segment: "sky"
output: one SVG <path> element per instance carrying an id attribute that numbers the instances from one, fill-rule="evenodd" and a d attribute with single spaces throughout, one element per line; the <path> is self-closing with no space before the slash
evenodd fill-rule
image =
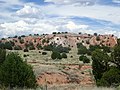
<path id="1" fill-rule="evenodd" d="M 120 0 L 0 0 L 0 38 L 5 37 L 9 37 L 17 35 L 21 35 L 38 34 L 44 34 L 48 33 L 49 34 L 53 32 L 68 32 L 77 33 L 79 32 L 91 34 L 95 33 L 102 34 L 113 34 L 118 37 L 120 37 Z"/>

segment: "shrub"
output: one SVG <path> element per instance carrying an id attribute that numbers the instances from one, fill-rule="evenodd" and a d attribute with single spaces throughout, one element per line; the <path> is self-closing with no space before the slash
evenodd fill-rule
<path id="1" fill-rule="evenodd" d="M 56 52 L 52 52 L 51 57 L 52 59 L 56 59 L 57 57 L 57 53 Z"/>
<path id="2" fill-rule="evenodd" d="M 83 63 L 90 63 L 90 60 L 86 57 L 83 58 Z"/>
<path id="3" fill-rule="evenodd" d="M 100 37 L 98 35 L 96 38 L 97 41 L 100 41 Z"/>
<path id="4" fill-rule="evenodd" d="M 30 47 L 29 45 L 29 50 L 35 50 L 35 48 L 32 44 Z"/>
<path id="5" fill-rule="evenodd" d="M 47 55 L 47 52 L 42 52 L 42 55 Z"/>
<path id="6" fill-rule="evenodd" d="M 115 67 L 113 67 L 108 71 L 106 71 L 103 75 L 101 79 L 97 84 L 99 86 L 105 86 L 110 87 L 110 86 L 114 87 L 119 86 L 120 80 L 120 70 Z"/>
<path id="7" fill-rule="evenodd" d="M 78 48 L 78 54 L 87 54 L 88 51 L 86 47 L 85 46 L 81 46 L 83 47 Z"/>
<path id="8" fill-rule="evenodd" d="M 62 53 L 62 58 L 67 58 L 67 54 L 66 53 Z"/>
<path id="9" fill-rule="evenodd" d="M 110 47 L 106 46 L 103 46 L 102 48 L 104 52 L 110 53 L 111 52 Z"/>
<path id="10" fill-rule="evenodd" d="M 21 38 L 19 35 L 18 39 L 20 40 Z"/>
<path id="11" fill-rule="evenodd" d="M 12 50 L 12 44 L 9 42 L 5 42 L 4 46 L 5 44 L 4 48 L 5 46 L 5 50 L 6 49 Z"/>
<path id="12" fill-rule="evenodd" d="M 81 55 L 79 58 L 80 61 L 83 61 L 84 55 Z"/>
<path id="13" fill-rule="evenodd" d="M 19 39 L 19 41 L 22 45 L 24 43 L 24 39 Z"/>
<path id="14" fill-rule="evenodd" d="M 0 49 L 0 64 L 3 63 L 6 57 L 6 50 L 2 49 Z"/>
<path id="15" fill-rule="evenodd" d="M 26 62 L 23 62 L 22 58 L 17 54 L 15 53 L 9 53 L 6 57 L 6 59 L 1 66 L 0 71 L 0 82 L 1 80 L 0 84 L 6 86 L 4 87 L 8 87 L 9 86 L 10 88 L 17 87 L 24 88 L 22 87 L 33 88 L 36 86 L 36 81 L 34 73 L 31 66 L 29 64 L 28 66 Z"/>
<path id="16" fill-rule="evenodd" d="M 54 59 L 62 59 L 62 57 L 60 53 L 61 52 L 53 51 L 51 55 L 51 58 Z"/>
<path id="17" fill-rule="evenodd" d="M 67 39 L 68 37 L 65 35 L 64 37 Z"/>
<path id="18" fill-rule="evenodd" d="M 24 48 L 24 52 L 28 52 L 30 51 L 26 48 L 25 50 Z"/>
<path id="19" fill-rule="evenodd" d="M 44 46 L 43 49 L 47 51 L 52 51 L 54 47 L 52 46 L 54 45 L 49 44 L 51 45 Z"/>
<path id="20" fill-rule="evenodd" d="M 1 42 L 0 43 L 0 47 L 1 49 L 5 49 L 5 44 Z"/>
<path id="21" fill-rule="evenodd" d="M 25 55 L 24 53 L 23 57 L 27 57 L 26 53 Z"/>
<path id="22" fill-rule="evenodd" d="M 83 55 L 79 57 L 79 60 L 84 62 L 82 63 L 90 63 L 90 60 L 85 56 Z"/>
<path id="23" fill-rule="evenodd" d="M 14 50 L 22 50 L 21 46 L 18 45 L 14 47 Z"/>
<path id="24" fill-rule="evenodd" d="M 57 34 L 57 32 L 53 32 L 52 34 Z"/>
<path id="25" fill-rule="evenodd" d="M 95 33 L 94 32 L 94 36 L 97 36 L 99 34 Z"/>
<path id="26" fill-rule="evenodd" d="M 62 59 L 62 57 L 60 53 L 57 54 L 57 59 Z"/>
<path id="27" fill-rule="evenodd" d="M 36 47 L 38 50 L 43 49 L 41 45 L 41 44 L 38 43 Z"/>
<path id="28" fill-rule="evenodd" d="M 46 39 L 43 39 L 42 42 L 42 44 L 46 43 Z"/>

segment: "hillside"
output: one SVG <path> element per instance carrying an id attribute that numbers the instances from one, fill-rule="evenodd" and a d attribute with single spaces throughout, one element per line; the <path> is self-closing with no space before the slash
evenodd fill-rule
<path id="1" fill-rule="evenodd" d="M 62 45 L 64 47 L 76 47 L 77 43 L 81 43 L 88 48 L 91 45 L 101 45 L 99 46 L 103 45 L 106 46 L 111 47 L 115 46 L 117 43 L 117 37 L 116 37 L 113 35 L 97 35 L 83 34 L 79 34 L 67 33 L 63 33 L 65 34 L 59 33 L 61 34 L 49 34 L 43 35 L 45 34 L 41 35 L 35 35 L 31 36 L 33 35 L 25 36 L 26 35 L 12 37 L 10 38 L 0 40 L 1 44 L 3 41 L 3 43 L 8 42 L 12 42 L 12 44 L 14 44 L 12 48 L 16 47 L 14 46 L 19 46 L 23 49 L 28 45 L 30 44 L 34 46 L 35 49 L 37 49 L 37 45 L 39 45 L 43 46 L 55 43 L 58 45 Z"/>
<path id="2" fill-rule="evenodd" d="M 88 54 L 88 53 L 84 55 L 89 59 L 90 59 L 90 62 L 86 63 L 87 62 L 84 63 L 81 59 L 80 61 L 80 56 L 82 56 L 82 54 L 78 53 L 79 49 L 79 44 L 81 48 L 85 46 L 88 52 L 92 45 L 93 46 L 99 46 L 101 47 L 106 46 L 110 48 L 114 47 L 117 43 L 117 37 L 116 37 L 113 35 L 96 35 L 84 34 L 64 33 L 60 33 L 58 34 L 54 33 L 52 34 L 40 35 L 34 34 L 36 35 L 23 36 L 25 35 L 19 36 L 11 37 L 4 39 L 2 38 L 0 41 L 0 47 L 9 49 L 6 51 L 11 52 L 15 52 L 19 53 L 22 58 L 29 64 L 33 66 L 33 69 L 36 76 L 37 84 L 43 88 L 47 86 L 50 90 L 53 90 L 55 86 L 56 87 L 68 87 L 68 89 L 64 89 L 66 90 L 73 90 L 77 87 L 92 87 L 96 86 L 95 78 L 94 77 L 92 73 L 92 64 L 91 55 Z M 66 52 L 67 58 L 52 59 L 51 56 L 54 50 L 59 51 L 61 56 L 64 52 L 65 54 Z M 71 89 L 70 88 L 71 86 L 73 88 Z M 28 49 L 27 50 L 27 51 L 24 50 Z"/>

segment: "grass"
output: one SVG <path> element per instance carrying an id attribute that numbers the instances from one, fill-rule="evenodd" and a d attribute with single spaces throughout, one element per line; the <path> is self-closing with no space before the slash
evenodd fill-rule
<path id="1" fill-rule="evenodd" d="M 67 66 L 63 65 L 59 65 L 59 63 L 64 64 L 81 64 L 82 66 L 83 62 L 79 61 L 79 55 L 77 55 L 77 48 L 72 48 L 72 50 L 67 54 L 68 58 L 67 59 L 57 60 L 52 60 L 51 57 L 51 51 L 44 51 L 47 52 L 47 55 L 41 55 L 43 54 L 38 52 L 40 51 L 43 52 L 43 50 L 31 50 L 28 52 L 24 52 L 21 50 L 12 51 L 14 52 L 18 52 L 24 60 L 27 60 L 28 62 L 35 61 L 40 63 L 34 63 L 30 64 L 32 65 L 35 72 L 36 77 L 39 76 L 40 73 L 48 71 L 53 72 L 60 72 Z M 44 86 L 43 89 L 42 89 L 38 87 L 36 90 L 117 90 L 114 88 L 107 88 L 99 87 L 101 88 L 95 87 L 83 87 L 77 84 L 78 85 L 73 84 L 69 84 L 67 85 L 61 85 L 48 87 L 48 89 L 44 89 L 46 88 Z M 24 90 L 35 90 L 33 89 L 21 89 Z M 26 55 L 30 55 L 26 57 L 24 57 L 23 58 L 24 54 Z M 46 63 L 50 63 L 52 65 L 46 65 Z M 22 90 L 17 88 L 15 89 L 13 90 Z M 3 90 L 8 90 L 6 89 L 0 89 Z M 116 89 L 119 90 L 120 90 L 120 88 Z M 73 56 L 73 58 L 70 57 Z M 91 65 L 91 63 L 88 64 Z M 44 64 L 39 64 L 42 63 Z"/>
<path id="2" fill-rule="evenodd" d="M 80 62 L 79 59 L 79 55 L 77 55 L 77 51 L 74 49 L 73 49 L 69 52 L 71 53 L 67 53 L 67 57 L 69 58 L 65 59 L 57 60 L 52 60 L 51 57 L 51 53 L 53 52 L 49 51 L 44 51 L 47 52 L 47 55 L 41 55 L 43 54 L 38 52 L 40 51 L 43 52 L 43 50 L 31 50 L 28 52 L 24 52 L 21 50 L 17 50 L 13 52 L 18 52 L 22 57 L 23 58 L 24 58 L 25 61 L 25 58 L 28 62 L 34 60 L 41 63 L 56 63 L 71 64 L 82 64 L 81 60 Z M 28 55 L 30 56 L 25 57 L 23 57 L 24 54 Z M 73 58 L 70 57 L 73 56 Z"/>

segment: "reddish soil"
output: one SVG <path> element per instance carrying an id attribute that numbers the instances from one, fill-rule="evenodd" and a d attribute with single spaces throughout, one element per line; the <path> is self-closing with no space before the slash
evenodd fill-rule
<path id="1" fill-rule="evenodd" d="M 94 85 L 94 81 L 92 77 L 92 76 L 89 71 L 85 71 L 89 69 L 91 70 L 92 68 L 91 66 L 85 65 L 81 66 L 81 69 L 79 65 L 74 65 L 76 66 L 68 66 L 63 70 L 60 72 L 48 72 L 50 71 L 42 73 L 38 76 L 37 81 L 38 85 L 57 85 L 68 84 L 72 83 L 81 85 L 82 86 L 92 86 Z"/>

